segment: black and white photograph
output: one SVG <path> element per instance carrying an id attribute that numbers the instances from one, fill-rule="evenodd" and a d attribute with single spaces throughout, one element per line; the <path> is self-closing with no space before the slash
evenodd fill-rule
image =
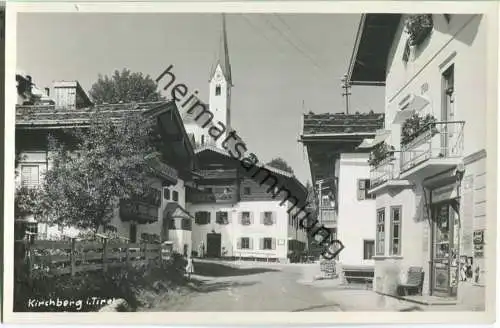
<path id="1" fill-rule="evenodd" d="M 139 5 L 72 3 L 27 3 L 7 4 L 8 38 L 6 60 L 4 317 L 6 321 L 31 322 L 41 320 L 95 322 L 118 311 L 113 318 L 122 323 L 138 315 L 142 323 L 263 323 L 275 312 L 274 323 L 370 323 L 393 322 L 493 323 L 495 313 L 496 165 L 498 3 L 435 5 L 413 4 L 356 6 L 355 2 L 306 8 L 302 2 L 271 6 L 258 2 L 239 8 L 221 3 L 178 6 L 143 3 Z M 87 313 L 87 317 L 70 317 L 75 313 Z M 212 312 L 228 313 L 217 318 Z"/>

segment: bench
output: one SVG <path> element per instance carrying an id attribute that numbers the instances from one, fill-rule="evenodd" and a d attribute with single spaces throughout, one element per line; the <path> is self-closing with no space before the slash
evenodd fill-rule
<path id="1" fill-rule="evenodd" d="M 349 283 L 352 281 L 361 281 L 369 283 L 373 283 L 374 275 L 374 266 L 343 266 L 342 269 L 344 278 L 347 283 Z"/>
<path id="2" fill-rule="evenodd" d="M 423 272 L 423 267 L 410 267 L 408 270 L 408 274 L 406 283 L 399 284 L 397 288 L 397 292 L 399 296 L 404 296 L 411 295 L 411 292 L 415 292 L 419 295 L 422 295 L 422 292 L 425 272 Z"/>

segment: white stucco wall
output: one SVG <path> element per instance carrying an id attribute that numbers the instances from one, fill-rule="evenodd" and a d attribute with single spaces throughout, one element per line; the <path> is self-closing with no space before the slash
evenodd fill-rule
<path id="1" fill-rule="evenodd" d="M 487 49 L 486 36 L 486 18 L 479 15 L 464 15 L 451 15 L 450 24 L 446 23 L 444 15 L 433 15 L 434 29 L 426 42 L 417 50 L 413 50 L 406 65 L 402 59 L 407 36 L 403 31 L 402 22 L 399 28 L 388 61 L 386 89 L 385 126 L 390 129 L 395 127 L 391 126 L 397 111 L 400 110 L 399 103 L 407 96 L 413 94 L 423 97 L 430 103 L 420 111 L 424 114 L 430 113 L 441 121 L 442 74 L 450 65 L 454 64 L 454 121 L 464 120 L 464 157 L 485 147 L 486 141 L 486 102 L 487 82 L 486 53 Z M 393 133 L 393 143 L 396 147 L 398 143 Z"/>
<path id="2" fill-rule="evenodd" d="M 426 216 L 423 215 L 424 207 L 424 196 L 421 187 L 414 187 L 409 186 L 401 188 L 386 189 L 382 192 L 378 193 L 376 197 L 376 207 L 377 211 L 383 209 L 385 212 L 385 232 L 384 253 L 375 255 L 375 272 L 374 289 L 388 294 L 394 294 L 397 282 L 405 282 L 407 270 L 411 266 L 421 266 L 426 273 L 424 277 L 424 292 L 428 292 L 430 248 L 431 243 L 430 226 Z M 401 254 L 397 255 L 391 254 L 390 249 L 391 227 L 391 206 L 401 206 Z"/>
<path id="3" fill-rule="evenodd" d="M 286 204 L 280 207 L 280 201 L 248 201 L 236 203 L 232 206 L 228 204 L 192 204 L 188 203 L 187 207 L 189 212 L 194 216 L 197 211 L 207 211 L 211 213 L 211 217 L 210 224 L 203 225 L 193 224 L 192 241 L 194 251 L 198 249 L 199 245 L 203 241 L 206 250 L 207 242 L 206 235 L 214 231 L 221 234 L 221 247 L 225 247 L 228 252 L 226 256 L 245 257 L 255 256 L 254 257 L 286 258 L 288 247 L 287 241 L 288 233 L 288 216 Z M 276 221 L 274 225 L 267 226 L 260 223 L 260 212 L 271 211 L 276 212 Z M 276 250 L 259 250 L 259 238 L 267 238 L 277 238 Z M 241 249 L 237 249 L 237 240 L 242 237 L 248 237 L 253 239 L 253 249 L 249 250 Z M 253 224 L 247 226 L 241 225 L 239 221 L 239 214 L 246 211 L 253 212 Z M 225 225 L 217 224 L 215 220 L 217 211 L 227 211 L 229 218 L 229 224 Z"/>
<path id="4" fill-rule="evenodd" d="M 342 264 L 349 265 L 373 265 L 373 260 L 363 260 L 363 240 L 375 240 L 375 199 L 357 200 L 357 191 L 358 179 L 369 179 L 369 175 L 368 154 L 359 153 L 341 154 L 341 155 L 339 170 L 339 198 L 338 239 L 344 244 L 345 248 L 339 255 L 339 259 Z"/>
<path id="5" fill-rule="evenodd" d="M 426 41 L 416 49 L 412 49 L 407 64 L 402 59 L 407 36 L 403 31 L 402 21 L 389 55 L 387 72 L 386 91 L 385 128 L 393 130 L 389 142 L 399 149 L 400 125 L 393 125 L 392 122 L 404 99 L 409 96 L 416 95 L 424 98 L 430 103 L 421 110 L 420 114 L 433 114 L 439 122 L 448 120 L 441 117 L 442 99 L 442 73 L 454 64 L 454 121 L 465 121 L 464 132 L 464 159 L 486 148 L 487 59 L 486 18 L 479 15 L 453 15 L 448 24 L 443 15 L 433 15 L 434 29 Z M 376 208 L 386 207 L 386 248 L 385 255 L 377 258 L 374 289 L 390 293 L 395 292 L 392 276 L 397 276 L 400 281 L 404 280 L 408 266 L 422 266 L 425 272 L 423 294 L 429 293 L 429 263 L 431 248 L 431 235 L 429 223 L 423 214 L 421 181 L 415 181 L 415 188 L 394 188 L 381 190 L 377 193 Z M 472 230 L 485 228 L 485 189 L 486 179 L 485 158 L 465 164 L 464 177 L 471 183 L 467 190 L 462 185 L 462 194 L 465 190 L 470 193 L 461 197 L 461 253 L 464 248 L 464 243 L 470 243 Z M 390 232 L 390 217 L 389 206 L 402 205 L 402 257 L 392 257 L 388 255 Z M 459 286 L 459 298 L 462 293 Z M 479 265 L 485 260 L 478 260 Z"/>

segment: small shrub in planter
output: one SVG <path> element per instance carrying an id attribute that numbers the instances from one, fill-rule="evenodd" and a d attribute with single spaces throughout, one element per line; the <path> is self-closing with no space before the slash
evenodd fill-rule
<path id="1" fill-rule="evenodd" d="M 384 142 L 381 143 L 375 146 L 370 154 L 369 163 L 370 166 L 376 166 L 382 162 L 385 159 L 390 156 L 392 157 L 394 154 L 394 147 L 391 146 Z"/>
<path id="2" fill-rule="evenodd" d="M 406 145 L 417 138 L 419 136 L 429 130 L 430 128 L 432 136 L 438 132 L 435 126 L 436 118 L 432 115 L 428 114 L 425 116 L 421 116 L 417 114 L 414 114 L 404 122 L 402 128 L 402 133 L 401 144 Z"/>

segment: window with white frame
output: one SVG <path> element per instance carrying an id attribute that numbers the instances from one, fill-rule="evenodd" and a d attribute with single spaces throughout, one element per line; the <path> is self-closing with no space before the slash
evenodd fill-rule
<path id="1" fill-rule="evenodd" d="M 245 211 L 243 212 L 241 212 L 241 217 L 240 221 L 241 225 L 251 225 L 252 223 L 252 217 L 251 212 Z"/>
<path id="2" fill-rule="evenodd" d="M 377 215 L 376 236 L 376 254 L 379 255 L 384 255 L 385 251 L 385 208 L 382 208 L 377 210 Z"/>
<path id="3" fill-rule="evenodd" d="M 369 193 L 370 185 L 370 180 L 368 179 L 358 179 L 357 182 L 357 199 L 359 200 L 374 199 L 375 197 L 374 195 Z"/>
<path id="4" fill-rule="evenodd" d="M 390 231 L 390 255 L 401 255 L 401 223 L 402 206 L 392 206 L 390 209 L 391 228 Z"/>
<path id="5" fill-rule="evenodd" d="M 237 243 L 237 248 L 240 249 L 252 249 L 252 239 L 248 237 L 240 237 Z"/>
<path id="6" fill-rule="evenodd" d="M 216 213 L 216 223 L 219 224 L 224 225 L 229 223 L 229 219 L 228 212 L 226 211 L 219 211 L 217 212 Z"/>
<path id="7" fill-rule="evenodd" d="M 263 250 L 272 250 L 276 249 L 276 239 L 274 238 L 266 237 L 260 239 L 260 249 Z"/>
<path id="8" fill-rule="evenodd" d="M 269 211 L 265 211 L 267 212 L 262 212 L 261 223 L 267 226 L 273 225 L 274 223 L 274 217 L 273 212 Z"/>
<path id="9" fill-rule="evenodd" d="M 211 213 L 207 211 L 201 211 L 195 213 L 195 223 L 199 225 L 205 225 L 210 223 L 210 215 Z"/>

